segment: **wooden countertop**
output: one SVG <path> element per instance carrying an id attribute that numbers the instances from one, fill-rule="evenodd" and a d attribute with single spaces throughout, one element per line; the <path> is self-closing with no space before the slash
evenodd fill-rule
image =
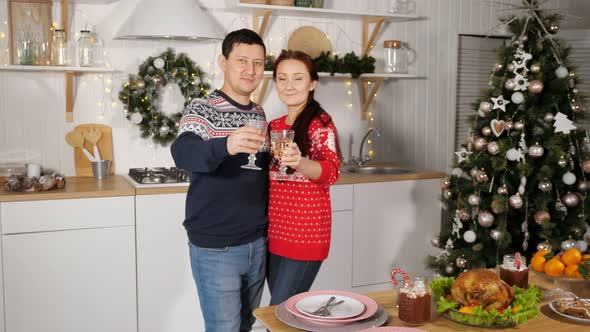
<path id="1" fill-rule="evenodd" d="M 539 309 L 540 311 L 537 317 L 510 330 L 529 331 L 555 331 L 574 332 L 586 330 L 590 327 L 590 324 L 585 324 L 575 323 L 568 319 L 560 316 L 555 313 L 549 308 L 547 303 L 539 303 Z M 268 329 L 272 332 L 295 332 L 300 330 L 289 326 L 283 323 L 276 317 L 274 313 L 276 306 L 260 307 L 254 311 L 254 316 Z M 398 318 L 398 311 L 394 304 L 396 297 L 396 291 L 392 290 L 365 294 L 384 306 L 389 316 L 389 321 L 383 326 L 405 326 Z M 439 317 L 426 324 L 417 328 L 427 331 L 468 331 L 485 330 L 482 328 L 477 328 L 463 325 L 453 322 L 441 317 Z M 537 285 L 541 289 L 546 290 L 550 288 L 551 284 L 535 275 L 530 273 L 529 283 Z"/>
<path id="2" fill-rule="evenodd" d="M 105 179 L 98 180 L 93 177 L 66 177 L 66 185 L 64 189 L 39 192 L 6 192 L 4 189 L 4 179 L 0 179 L 0 202 L 32 201 L 39 200 L 52 200 L 63 199 L 86 198 L 108 197 L 117 196 L 131 196 L 135 195 L 135 190 L 122 176 L 112 175 Z"/>
<path id="3" fill-rule="evenodd" d="M 341 172 L 339 179 L 335 185 L 370 183 L 384 182 L 403 181 L 412 180 L 435 179 L 443 178 L 446 174 L 442 172 L 423 170 L 417 170 L 411 173 L 387 175 L 385 174 L 375 175 L 357 174 Z M 168 194 L 183 193 L 187 193 L 188 186 L 176 186 L 174 187 L 162 185 L 162 186 L 142 188 L 136 188 L 136 195 Z"/>

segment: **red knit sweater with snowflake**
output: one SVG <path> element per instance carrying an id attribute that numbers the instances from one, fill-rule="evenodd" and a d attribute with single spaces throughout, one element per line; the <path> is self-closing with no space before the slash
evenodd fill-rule
<path id="1" fill-rule="evenodd" d="M 270 168 L 269 223 L 268 233 L 269 243 L 269 251 L 273 254 L 296 260 L 321 261 L 328 257 L 331 234 L 331 208 L 329 187 L 336 182 L 339 176 L 340 161 L 336 148 L 336 129 L 331 121 L 326 127 L 317 117 L 311 121 L 308 132 L 311 144 L 308 154 L 308 158 L 317 162 L 321 165 L 321 176 L 316 180 L 311 180 L 304 175 L 296 171 L 285 181 L 277 181 L 278 164 L 275 158 L 271 163 Z M 285 124 L 286 116 L 277 119 L 270 122 L 270 130 L 277 130 L 290 129 L 291 125 Z"/>

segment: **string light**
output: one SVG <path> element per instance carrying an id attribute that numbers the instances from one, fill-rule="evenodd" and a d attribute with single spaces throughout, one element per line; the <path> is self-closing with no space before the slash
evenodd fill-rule
<path id="1" fill-rule="evenodd" d="M 0 39 L 6 38 L 4 37 L 6 36 L 4 32 L 0 32 Z"/>
<path id="2" fill-rule="evenodd" d="M 110 93 L 112 90 L 109 88 L 105 88 L 105 92 L 108 93 Z"/>
<path id="3" fill-rule="evenodd" d="M 348 95 L 352 95 L 352 91 L 350 90 L 347 91 Z"/>
<path id="4" fill-rule="evenodd" d="M 372 144 L 372 140 L 371 142 L 370 138 L 367 142 L 368 144 Z"/>

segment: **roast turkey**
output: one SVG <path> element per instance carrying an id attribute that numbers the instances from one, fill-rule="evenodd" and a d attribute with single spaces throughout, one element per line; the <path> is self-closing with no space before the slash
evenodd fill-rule
<path id="1" fill-rule="evenodd" d="M 465 272 L 459 275 L 452 285 L 451 290 L 452 298 L 463 306 L 482 305 L 485 310 L 489 311 L 493 309 L 502 310 L 511 303 L 514 296 L 514 291 L 511 287 L 498 277 L 496 273 L 492 271 L 484 269 L 477 269 Z"/>

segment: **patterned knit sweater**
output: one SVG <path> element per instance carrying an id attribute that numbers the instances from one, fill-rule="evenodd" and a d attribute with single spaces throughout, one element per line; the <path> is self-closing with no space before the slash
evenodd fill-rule
<path id="1" fill-rule="evenodd" d="M 218 89 L 207 96 L 193 100 L 183 114 L 179 128 L 179 134 L 171 149 L 176 166 L 190 172 L 190 184 L 186 199 L 186 213 L 184 223 L 190 242 L 200 247 L 215 248 L 240 245 L 253 241 L 265 235 L 267 224 L 269 145 L 268 141 L 257 155 L 256 163 L 263 171 L 249 170 L 240 167 L 248 162 L 248 154 L 240 153 L 232 157 L 227 150 L 227 137 L 238 128 L 244 125 L 244 120 L 249 118 L 266 119 L 263 110 L 256 104 L 242 105 L 233 100 Z"/>
<path id="2" fill-rule="evenodd" d="M 269 224 L 268 234 L 269 238 L 269 251 L 274 254 L 296 260 L 321 261 L 327 258 L 330 246 L 331 230 L 331 208 L 329 188 L 331 184 L 335 183 L 339 176 L 340 161 L 336 149 L 336 129 L 331 121 L 325 128 L 320 119 L 316 118 L 310 123 L 309 130 L 310 141 L 309 158 L 320 163 L 321 167 L 321 177 L 316 180 L 311 180 L 299 172 L 290 173 L 288 181 L 278 181 L 277 176 L 279 171 L 276 159 L 272 159 L 270 173 Z M 290 129 L 291 125 L 285 124 L 286 116 L 277 119 L 270 122 L 270 130 L 277 130 Z"/>

